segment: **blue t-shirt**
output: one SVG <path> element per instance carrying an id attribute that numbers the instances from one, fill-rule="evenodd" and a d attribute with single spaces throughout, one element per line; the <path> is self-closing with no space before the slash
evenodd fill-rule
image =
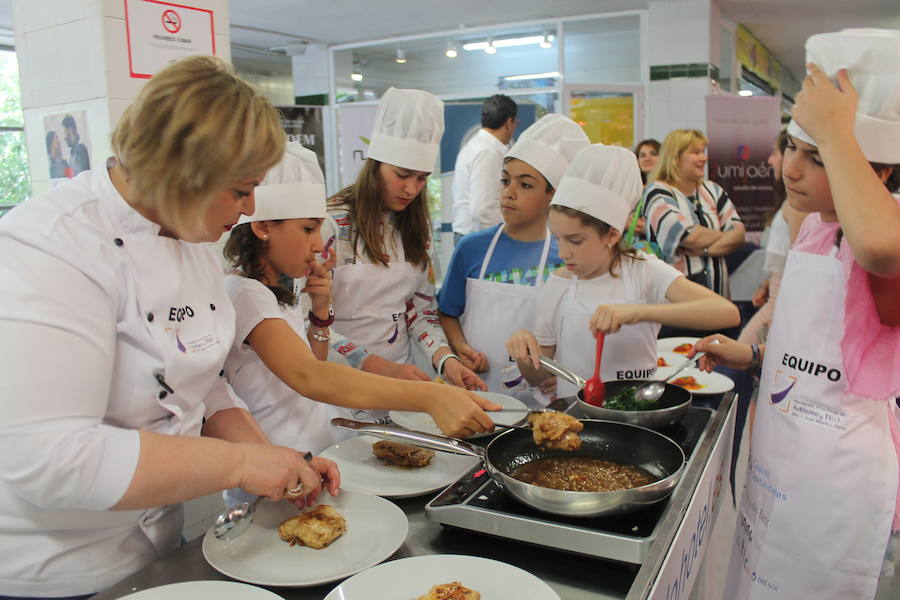
<path id="1" fill-rule="evenodd" d="M 500 224 L 487 229 L 472 233 L 462 238 L 455 249 L 438 296 L 440 312 L 449 316 L 458 318 L 464 313 L 466 304 L 466 278 L 478 278 L 482 263 L 494 236 Z M 525 242 L 515 240 L 503 233 L 499 238 L 489 262 L 484 279 L 495 282 L 524 285 L 535 285 L 538 267 L 545 241 Z M 552 272 L 561 266 L 562 262 L 558 255 L 558 245 L 556 238 L 552 238 L 542 279 L 546 280 Z"/>

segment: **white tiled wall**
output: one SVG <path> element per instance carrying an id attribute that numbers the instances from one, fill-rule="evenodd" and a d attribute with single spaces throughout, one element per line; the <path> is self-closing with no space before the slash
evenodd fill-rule
<path id="1" fill-rule="evenodd" d="M 184 504 L 184 525 L 183 536 L 190 541 L 202 535 L 213 525 L 213 517 L 225 509 L 221 494 L 217 494 L 219 493 L 189 501 Z"/>
<path id="2" fill-rule="evenodd" d="M 648 136 L 662 141 L 666 134 L 673 129 L 689 128 L 705 131 L 706 121 L 705 98 L 710 92 L 711 79 L 702 78 L 681 78 L 653 81 L 649 82 L 648 115 L 649 127 Z"/>
<path id="3" fill-rule="evenodd" d="M 705 63 L 710 61 L 710 34 L 711 0 L 653 0 L 649 2 L 648 45 L 648 57 L 650 65 L 660 65 L 690 63 Z"/>

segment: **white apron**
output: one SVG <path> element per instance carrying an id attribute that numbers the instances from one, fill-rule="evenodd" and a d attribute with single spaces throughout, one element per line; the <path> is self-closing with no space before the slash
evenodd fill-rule
<path id="1" fill-rule="evenodd" d="M 579 297 L 579 292 L 584 296 L 590 285 L 573 276 L 569 281 L 568 288 L 559 305 L 557 319 L 558 337 L 555 358 L 563 365 L 586 379 L 593 375 L 596 352 L 596 340 L 590 328 L 590 318 L 597 307 L 603 304 L 643 304 L 643 299 L 634 288 L 629 266 L 624 259 L 620 264 L 619 275 L 622 279 L 624 290 L 623 297 Z M 615 334 L 605 335 L 600 377 L 603 382 L 624 379 L 650 379 L 655 375 L 657 367 L 656 338 L 660 327 L 658 323 L 643 322 L 631 325 L 625 325 Z M 575 396 L 579 390 L 575 385 L 558 377 L 557 382 L 557 397 L 563 398 Z"/>
<path id="2" fill-rule="evenodd" d="M 483 260 L 478 278 L 466 278 L 466 309 L 460 320 L 466 340 L 475 349 L 484 353 L 488 361 L 488 372 L 481 374 L 490 391 L 514 396 L 530 406 L 539 407 L 539 402 L 520 373 L 515 361 L 510 360 L 505 341 L 517 330 L 530 328 L 534 322 L 538 292 L 544 280 L 543 275 L 551 243 L 550 233 L 546 236 L 534 286 L 495 282 L 484 280 L 485 273 L 494 250 L 504 228 L 501 224 L 494 236 Z"/>
<path id="3" fill-rule="evenodd" d="M 382 265 L 357 263 L 338 267 L 334 271 L 332 293 L 335 315 L 334 329 L 349 340 L 364 348 L 370 353 L 397 363 L 408 363 L 412 361 L 411 348 L 406 320 L 407 301 L 417 292 L 422 277 L 426 276 L 421 269 L 406 262 L 401 238 L 396 233 L 394 241 L 398 256 L 397 262 L 390 262 L 387 267 Z M 360 411 L 354 411 L 355 418 L 362 420 L 384 419 L 388 411 Z"/>
<path id="4" fill-rule="evenodd" d="M 156 401 L 165 411 L 165 417 L 142 427 L 155 432 L 172 435 L 199 435 L 205 410 L 205 399 L 220 373 L 234 336 L 235 324 L 234 310 L 222 284 L 221 273 L 207 262 L 184 259 L 182 243 L 166 237 L 142 235 L 125 236 L 122 248 L 139 277 L 135 277 L 135 293 L 138 307 L 145 316 L 145 326 L 162 353 L 163 363 L 151 372 L 135 374 L 144 382 L 151 381 L 158 374 L 165 383 L 151 384 Z M 181 504 L 143 510 L 139 522 L 140 528 L 161 555 L 171 551 L 180 545 L 183 519 Z M 172 266 L 181 263 L 181 272 L 173 272 Z M 107 418 L 116 422 L 118 415 L 111 412 Z M 172 298 L 177 298 L 179 306 L 171 306 Z"/>
<path id="5" fill-rule="evenodd" d="M 741 503 L 725 598 L 733 599 L 768 598 L 834 600 L 873 599 L 889 536 L 897 491 L 897 463 L 888 423 L 896 403 L 847 394 L 841 347 L 844 330 L 845 281 L 842 264 L 835 257 L 790 251 L 766 348 L 752 439 L 749 468 Z"/>

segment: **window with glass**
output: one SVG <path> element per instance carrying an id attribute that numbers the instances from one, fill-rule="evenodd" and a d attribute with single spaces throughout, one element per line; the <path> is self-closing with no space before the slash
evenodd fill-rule
<path id="1" fill-rule="evenodd" d="M 0 48 L 0 217 L 13 206 L 25 200 L 31 194 L 31 181 L 28 165 L 24 127 L 24 120 L 21 103 L 21 92 L 19 84 L 18 67 L 15 53 L 11 47 Z"/>

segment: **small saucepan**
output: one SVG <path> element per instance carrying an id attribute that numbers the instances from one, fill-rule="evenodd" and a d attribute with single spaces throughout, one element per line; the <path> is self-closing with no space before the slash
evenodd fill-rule
<path id="1" fill-rule="evenodd" d="M 679 422 L 689 410 L 692 400 L 692 394 L 687 390 L 669 383 L 664 384 L 665 390 L 657 402 L 659 407 L 651 410 L 632 411 L 616 410 L 596 406 L 586 403 L 583 396 L 585 381 L 581 376 L 553 360 L 542 356 L 539 361 L 547 370 L 579 387 L 577 395 L 577 405 L 587 415 L 592 418 L 620 422 L 655 429 L 663 429 Z M 606 398 L 610 398 L 627 386 L 638 387 L 649 380 L 616 380 L 604 382 Z"/>
<path id="2" fill-rule="evenodd" d="M 544 512 L 571 517 L 593 517 L 620 514 L 646 507 L 666 498 L 679 481 L 686 457 L 680 446 L 664 435 L 652 430 L 623 423 L 597 420 L 582 420 L 585 429 L 579 434 L 583 443 L 579 450 L 572 452 L 543 448 L 534 444 L 531 430 L 510 429 L 497 435 L 483 448 L 455 439 L 407 429 L 394 425 L 367 423 L 335 417 L 330 423 L 335 426 L 436 450 L 474 456 L 481 459 L 490 475 L 505 492 L 523 504 Z M 511 474 L 516 468 L 538 459 L 551 457 L 595 458 L 643 468 L 659 479 L 649 484 L 625 490 L 595 492 L 557 490 L 523 482 L 513 478 Z"/>

